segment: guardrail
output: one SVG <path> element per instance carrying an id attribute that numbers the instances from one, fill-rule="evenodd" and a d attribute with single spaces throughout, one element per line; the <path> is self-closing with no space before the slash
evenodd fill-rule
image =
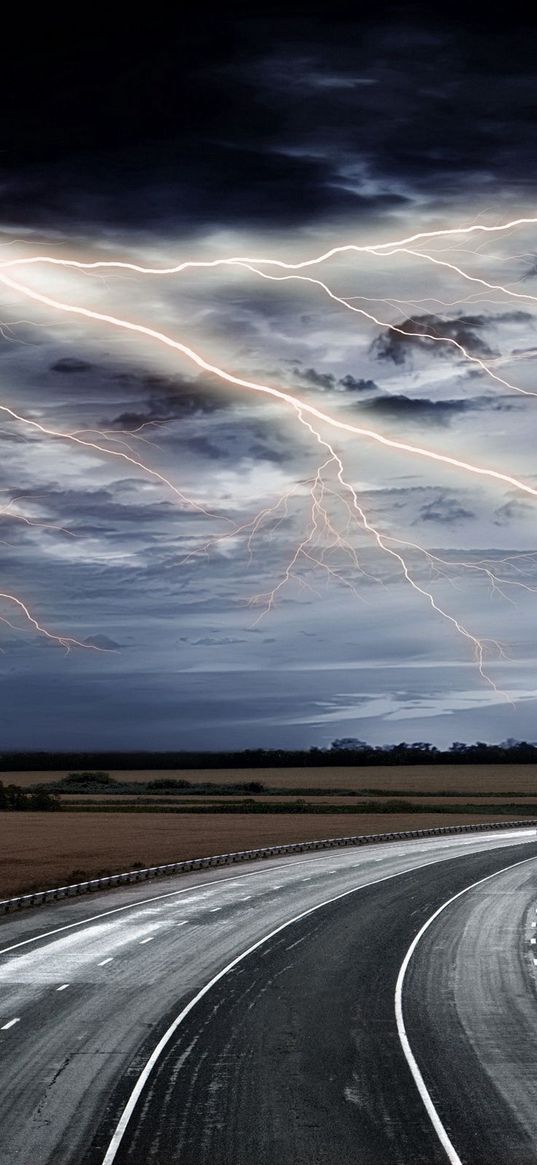
<path id="1" fill-rule="evenodd" d="M 14 911 L 96 891 L 211 867 L 261 859 L 280 855 L 300 853 L 325 849 L 349 847 L 428 837 L 521 828 L 537 828 L 535 819 L 442 827 L 417 830 L 334 838 L 272 846 L 226 854 L 203 857 L 96 878 L 82 882 L 19 896 L 0 901 L 0 914 L 7 914 Z"/>

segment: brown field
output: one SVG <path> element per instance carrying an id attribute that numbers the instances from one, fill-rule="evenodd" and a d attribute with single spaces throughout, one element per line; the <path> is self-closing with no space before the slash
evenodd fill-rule
<path id="1" fill-rule="evenodd" d="M 87 805 L 101 809 L 134 805 L 141 802 L 144 806 L 149 802 L 163 811 L 206 806 L 225 806 L 246 800 L 269 805 L 293 804 L 302 799 L 313 805 L 325 805 L 353 807 L 357 808 L 371 801 L 389 802 L 392 798 L 365 794 L 349 795 L 324 795 L 299 797 L 282 794 L 262 795 L 245 794 L 181 796 L 171 795 L 161 797 L 145 794 L 138 798 L 135 793 L 123 794 L 97 794 L 59 795 L 66 809 L 80 809 Z M 463 809 L 471 798 L 471 792 L 467 798 L 456 797 L 452 794 L 447 796 L 407 795 L 396 797 L 397 801 L 403 800 L 409 804 L 425 805 L 432 809 L 461 804 Z M 476 797 L 474 804 L 496 806 L 510 805 L 517 795 L 507 797 L 488 795 Z M 529 808 L 537 804 L 537 796 L 524 795 L 518 803 Z"/>
<path id="2" fill-rule="evenodd" d="M 138 863 L 148 865 L 274 844 L 348 835 L 354 832 L 363 834 L 489 821 L 478 814 L 421 814 L 418 820 L 414 815 L 364 815 L 357 818 L 328 815 L 321 818 L 308 814 L 285 817 L 235 815 L 217 816 L 156 813 L 121 814 L 73 813 L 60 814 L 34 813 L 2 813 L 0 845 L 0 895 L 4 897 L 34 889 L 42 889 L 106 872 L 120 872 Z"/>
<path id="3" fill-rule="evenodd" d="M 537 793 L 537 765 L 440 765 L 419 766 L 309 767 L 256 769 L 188 770 L 108 770 L 112 777 L 135 782 L 174 777 L 198 783 L 209 782 L 224 784 L 257 780 L 267 786 L 283 789 L 303 786 L 354 789 L 412 790 L 421 793 L 441 791 L 447 794 L 459 791 L 467 793 L 480 792 Z M 40 784 L 61 779 L 66 770 L 51 772 L 12 772 L 0 773 L 3 784 L 14 783 L 21 786 Z"/>

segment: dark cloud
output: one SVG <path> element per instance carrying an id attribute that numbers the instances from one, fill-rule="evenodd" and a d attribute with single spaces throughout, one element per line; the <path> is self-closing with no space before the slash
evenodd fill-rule
<path id="1" fill-rule="evenodd" d="M 418 517 L 414 524 L 424 522 L 432 522 L 445 525 L 453 525 L 476 517 L 475 513 L 465 507 L 456 499 L 447 495 L 440 494 L 433 500 L 420 507 Z"/>
<path id="2" fill-rule="evenodd" d="M 189 639 L 186 637 L 181 637 L 180 641 L 188 643 L 192 646 L 227 646 L 246 643 L 248 641 L 244 638 L 229 636 L 207 636 L 196 639 Z"/>
<path id="3" fill-rule="evenodd" d="M 491 322 L 488 317 L 475 315 L 463 316 L 452 319 L 443 319 L 431 313 L 407 318 L 397 325 L 399 330 L 386 329 L 373 343 L 372 350 L 378 360 L 391 360 L 395 365 L 402 365 L 413 350 L 426 351 L 429 355 L 446 356 L 457 354 L 453 345 L 439 343 L 440 338 L 452 340 L 466 349 L 472 356 L 489 357 L 495 354 L 488 344 L 479 334 L 479 330 Z M 401 335 L 402 331 L 409 335 Z"/>
<path id="4" fill-rule="evenodd" d="M 121 645 L 106 635 L 99 633 L 88 637 L 84 640 L 84 644 L 89 647 L 93 647 L 105 651 L 116 651 L 120 649 Z"/>
<path id="5" fill-rule="evenodd" d="M 514 498 L 499 507 L 494 511 L 494 521 L 496 525 L 501 526 L 510 524 L 513 520 L 524 519 L 534 516 L 535 511 L 532 505 L 519 498 Z"/>
<path id="6" fill-rule="evenodd" d="M 63 357 L 54 362 L 50 367 L 50 371 L 65 374 L 78 374 L 93 371 L 96 366 L 83 359 L 71 357 Z"/>
<path id="7" fill-rule="evenodd" d="M 211 414 L 228 408 L 239 399 L 238 393 L 234 394 L 226 388 L 211 387 L 201 380 L 192 382 L 176 378 L 171 378 L 159 384 L 160 392 L 149 396 L 144 405 L 144 409 L 129 408 L 112 416 L 104 416 L 99 423 L 102 429 L 124 429 L 133 430 L 147 424 L 157 425 L 179 419 Z M 141 374 L 131 386 L 141 391 L 152 387 L 151 382 Z"/>
<path id="8" fill-rule="evenodd" d="M 198 455 L 209 458 L 211 460 L 228 460 L 232 455 L 229 445 L 225 445 L 220 441 L 218 442 L 205 436 L 194 436 L 185 441 L 185 445 L 192 451 Z"/>
<path id="9" fill-rule="evenodd" d="M 62 394 L 69 385 L 69 377 L 85 374 L 84 391 L 87 402 L 112 400 L 118 409 L 115 413 L 97 418 L 99 428 L 133 429 L 149 422 L 163 422 L 199 414 L 210 414 L 244 399 L 244 394 L 210 375 L 167 375 L 152 371 L 141 363 L 134 367 L 128 360 L 121 364 L 117 361 L 97 363 L 83 357 L 60 357 L 49 365 L 47 372 L 62 379 Z M 73 386 L 73 402 L 80 408 L 79 387 Z"/>
<path id="10" fill-rule="evenodd" d="M 338 380 L 338 385 L 343 391 L 350 392 L 375 392 L 379 391 L 378 385 L 371 379 L 356 378 L 351 374 L 347 374 Z"/>
<path id="11" fill-rule="evenodd" d="M 215 224 L 282 225 L 344 215 L 364 218 L 402 206 L 416 194 L 453 201 L 463 194 L 466 180 L 490 198 L 496 189 L 525 191 L 535 168 L 535 108 L 536 72 L 533 29 L 522 21 L 494 18 L 492 8 L 480 23 L 468 6 L 332 6 L 329 13 L 299 5 L 281 12 L 257 6 L 254 14 L 229 10 L 218 17 L 218 35 L 208 36 L 204 10 L 167 14 L 165 37 L 157 21 L 154 28 L 88 29 L 75 41 L 69 24 L 24 27 L 25 69 L 14 59 L 3 64 L 0 92 L 3 187 L 0 209 L 6 221 L 17 223 L 105 224 L 144 229 L 151 221 L 195 228 Z M 99 60 L 99 87 L 93 84 L 95 61 Z"/>
<path id="12" fill-rule="evenodd" d="M 332 373 L 322 373 L 313 368 L 308 368 L 303 371 L 296 369 L 295 374 L 302 380 L 307 382 L 311 387 L 325 391 L 333 391 L 337 383 L 336 378 Z"/>
<path id="13" fill-rule="evenodd" d="M 176 525 L 179 518 L 188 520 L 193 517 L 193 511 L 188 507 L 183 507 L 178 499 L 170 500 L 160 498 L 158 486 L 144 497 L 139 491 L 140 481 L 135 479 L 122 479 L 104 488 L 92 489 L 86 487 L 65 489 L 54 483 L 24 490 L 23 501 L 39 506 L 39 521 L 59 523 L 78 538 L 98 536 L 104 539 L 110 538 L 117 542 L 121 532 L 131 534 L 144 530 L 145 538 L 158 537 L 158 532 L 167 521 Z M 35 537 L 34 527 L 21 527 L 14 517 L 8 514 L 2 521 L 2 530 L 16 530 L 18 539 Z M 62 531 L 44 530 L 40 532 L 40 537 L 67 537 Z M 83 543 L 79 551 L 83 558 Z"/>
<path id="14" fill-rule="evenodd" d="M 492 409 L 496 411 L 508 411 L 514 406 L 509 402 L 499 399 L 485 397 L 468 399 L 436 400 L 428 398 L 411 398 L 403 394 L 384 395 L 360 404 L 359 408 L 361 412 L 390 420 L 402 420 L 406 423 L 421 425 L 449 425 L 457 416 L 486 409 Z"/>
<path id="15" fill-rule="evenodd" d="M 374 392 L 380 391 L 373 380 L 356 377 L 349 373 L 339 378 L 328 372 L 320 372 L 311 366 L 303 370 L 298 368 L 294 368 L 294 374 L 311 387 L 323 392 L 347 392 L 351 393 Z"/>

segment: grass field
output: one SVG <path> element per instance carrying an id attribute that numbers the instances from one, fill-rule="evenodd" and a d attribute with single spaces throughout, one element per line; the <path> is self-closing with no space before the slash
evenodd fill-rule
<path id="1" fill-rule="evenodd" d="M 149 865 L 266 845 L 341 836 L 471 823 L 486 819 L 477 814 L 444 815 L 432 813 L 413 815 L 364 815 L 359 817 L 328 815 L 319 818 L 308 814 L 297 816 L 191 815 L 158 813 L 112 814 L 66 812 L 61 814 L 33 813 L 5 813 L 0 815 L 0 898 L 35 889 L 42 889 L 104 873 L 120 872 L 138 863 Z"/>
<path id="2" fill-rule="evenodd" d="M 343 767 L 339 766 L 257 769 L 173 770 L 109 770 L 110 775 L 116 779 L 136 782 L 175 777 L 197 783 L 235 784 L 239 782 L 260 781 L 263 785 L 283 790 L 303 786 L 360 790 L 365 789 L 399 790 L 426 794 L 463 792 L 473 795 L 484 792 L 492 794 L 497 793 L 534 794 L 537 798 L 537 765 L 439 765 Z M 53 772 L 12 772 L 0 773 L 4 784 L 14 783 L 22 787 L 35 784 L 46 784 L 65 776 L 65 770 Z"/>

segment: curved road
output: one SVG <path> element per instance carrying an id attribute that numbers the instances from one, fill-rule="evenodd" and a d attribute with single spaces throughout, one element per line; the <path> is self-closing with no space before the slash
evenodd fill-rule
<path id="1" fill-rule="evenodd" d="M 535 832 L 446 837 L 257 863 L 233 873 L 228 868 L 62 903 L 0 923 L 0 1165 L 230 1165 L 334 1165 L 435 1165 L 523 1165 L 537 1157 L 537 930 L 537 841 Z M 405 957 L 419 932 L 439 909 L 419 940 L 405 971 L 399 1017 L 394 1003 Z M 151 1059 L 160 1041 L 164 1047 L 150 1072 Z"/>

